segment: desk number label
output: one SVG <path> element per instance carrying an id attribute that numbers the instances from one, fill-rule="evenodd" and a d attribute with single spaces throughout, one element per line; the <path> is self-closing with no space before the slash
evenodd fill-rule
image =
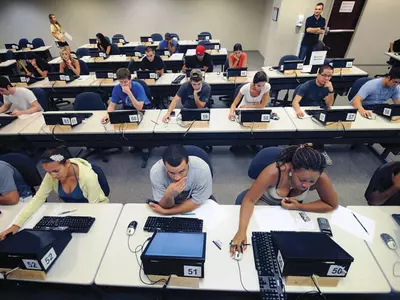
<path id="1" fill-rule="evenodd" d="M 280 250 L 278 251 L 277 260 L 278 264 L 281 272 L 282 274 L 284 267 L 284 263 L 283 258 L 281 254 Z"/>
<path id="2" fill-rule="evenodd" d="M 26 259 L 24 259 L 22 260 L 24 264 L 26 269 L 33 270 L 42 270 L 42 269 L 38 261 L 36 260 Z"/>
<path id="3" fill-rule="evenodd" d="M 218 45 L 214 45 L 214 49 L 217 50 L 221 49 L 219 48 L 221 47 L 217 44 Z"/>
<path id="4" fill-rule="evenodd" d="M 107 73 L 107 77 L 113 79 L 114 79 L 114 73 Z"/>
<path id="5" fill-rule="evenodd" d="M 202 273 L 201 267 L 197 266 L 188 266 L 184 265 L 184 276 L 189 277 L 201 277 L 202 275 L 201 271 Z"/>
<path id="6" fill-rule="evenodd" d="M 150 73 L 149 75 L 150 79 L 156 79 L 156 73 Z"/>
<path id="7" fill-rule="evenodd" d="M 119 43 L 124 43 L 125 42 L 124 39 L 119 39 Z"/>
<path id="8" fill-rule="evenodd" d="M 66 80 L 66 76 L 64 75 L 60 75 L 60 79 L 61 81 L 65 81 Z"/>
<path id="9" fill-rule="evenodd" d="M 72 117 L 71 120 L 71 125 L 73 126 L 78 124 L 77 119 L 76 117 Z"/>
<path id="10" fill-rule="evenodd" d="M 106 54 L 102 52 L 99 52 L 99 56 L 102 57 L 106 57 Z"/>
<path id="11" fill-rule="evenodd" d="M 210 119 L 210 114 L 208 113 L 201 113 L 201 120 L 204 121 L 209 121 Z"/>
<path id="12" fill-rule="evenodd" d="M 325 122 L 326 115 L 323 113 L 321 113 L 319 119 L 321 120 L 319 121 Z"/>
<path id="13" fill-rule="evenodd" d="M 25 79 L 27 78 L 23 76 L 21 77 L 20 78 L 21 82 L 24 83 L 28 80 Z"/>
<path id="14" fill-rule="evenodd" d="M 66 81 L 70 81 L 70 79 L 69 75 L 65 75 L 65 79 Z"/>
<path id="15" fill-rule="evenodd" d="M 129 115 L 129 120 L 131 123 L 136 122 L 138 122 L 138 115 Z"/>
<path id="16" fill-rule="evenodd" d="M 208 40 L 210 39 L 210 36 L 205 36 L 205 39 Z"/>
<path id="17" fill-rule="evenodd" d="M 331 265 L 328 270 L 327 276 L 328 276 L 344 277 L 345 276 L 347 272 L 346 273 L 345 267 L 337 265 Z"/>
<path id="18" fill-rule="evenodd" d="M 348 113 L 346 119 L 346 121 L 355 121 L 356 118 L 356 114 L 354 113 Z"/>
<path id="19" fill-rule="evenodd" d="M 240 76 L 245 77 L 243 76 L 247 76 L 247 71 L 246 70 L 242 70 L 240 74 Z"/>
<path id="20" fill-rule="evenodd" d="M 18 46 L 16 45 L 12 45 L 13 50 L 14 49 L 18 49 Z"/>
<path id="21" fill-rule="evenodd" d="M 391 116 L 392 109 L 388 108 L 384 108 L 383 113 L 383 115 L 387 116 Z"/>
<path id="22" fill-rule="evenodd" d="M 299 63 L 298 62 L 297 67 L 298 70 L 303 69 L 303 63 Z"/>
<path id="23" fill-rule="evenodd" d="M 170 56 L 170 52 L 168 51 L 164 51 L 164 55 L 166 56 Z"/>
<path id="24" fill-rule="evenodd" d="M 136 57 L 141 57 L 141 53 L 140 52 L 136 52 L 134 53 Z"/>
<path id="25" fill-rule="evenodd" d="M 346 61 L 346 68 L 352 68 L 353 62 L 352 61 L 348 61 L 347 63 Z"/>
<path id="26" fill-rule="evenodd" d="M 64 117 L 62 117 L 62 118 L 63 125 L 71 125 L 71 122 L 70 118 Z"/>
<path id="27" fill-rule="evenodd" d="M 54 248 L 51 248 L 45 255 L 41 260 L 41 262 L 46 271 L 48 268 L 53 262 L 56 258 L 57 256 L 54 250 Z"/>
<path id="28" fill-rule="evenodd" d="M 269 122 L 270 120 L 270 115 L 268 114 L 262 114 L 261 117 L 261 122 Z"/>

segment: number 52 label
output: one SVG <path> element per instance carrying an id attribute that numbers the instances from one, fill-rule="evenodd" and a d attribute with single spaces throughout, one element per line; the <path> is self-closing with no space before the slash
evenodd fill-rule
<path id="1" fill-rule="evenodd" d="M 202 270 L 200 266 L 188 266 L 184 265 L 184 276 L 191 277 L 200 277 L 202 276 L 201 271 L 202 273 Z"/>
<path id="2" fill-rule="evenodd" d="M 331 265 L 328 270 L 328 271 L 327 275 L 330 276 L 344 277 L 346 275 L 347 271 L 346 272 L 345 267 L 337 265 Z"/>

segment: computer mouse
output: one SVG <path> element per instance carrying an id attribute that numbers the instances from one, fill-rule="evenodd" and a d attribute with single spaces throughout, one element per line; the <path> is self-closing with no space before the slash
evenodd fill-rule
<path id="1" fill-rule="evenodd" d="M 374 118 L 370 115 L 367 115 L 368 120 L 369 119 L 370 119 Z"/>
<path id="2" fill-rule="evenodd" d="M 237 261 L 240 261 L 242 259 L 243 255 L 243 253 L 238 250 L 236 250 L 234 255 L 234 259 Z"/>
<path id="3" fill-rule="evenodd" d="M 110 121 L 107 119 L 103 120 L 102 119 L 102 123 L 103 125 L 108 123 Z"/>
<path id="4" fill-rule="evenodd" d="M 130 222 L 130 223 L 127 228 L 126 234 L 129 236 L 132 236 L 135 232 L 137 225 L 137 221 L 134 221 Z"/>
<path id="5" fill-rule="evenodd" d="M 392 236 L 386 233 L 383 233 L 380 235 L 383 241 L 389 249 L 394 250 L 398 249 L 397 248 L 397 245 L 395 241 Z"/>

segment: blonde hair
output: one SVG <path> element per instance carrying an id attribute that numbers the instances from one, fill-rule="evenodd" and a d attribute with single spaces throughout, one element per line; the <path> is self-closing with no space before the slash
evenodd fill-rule
<path id="1" fill-rule="evenodd" d="M 64 52 L 67 52 L 70 60 L 72 61 L 70 62 L 74 61 L 74 59 L 71 54 L 71 53 L 68 49 L 64 48 L 62 48 L 62 50 L 60 52 L 60 56 L 64 62 L 65 62 L 65 61 L 62 56 L 63 51 Z"/>

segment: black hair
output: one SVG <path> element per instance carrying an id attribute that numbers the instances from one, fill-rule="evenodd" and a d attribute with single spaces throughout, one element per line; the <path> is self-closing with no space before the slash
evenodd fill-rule
<path id="1" fill-rule="evenodd" d="M 240 43 L 236 43 L 233 48 L 233 51 L 243 51 L 242 46 Z"/>
<path id="2" fill-rule="evenodd" d="M 392 165 L 393 175 L 398 175 L 396 174 L 400 173 L 400 162 L 393 162 Z"/>
<path id="3" fill-rule="evenodd" d="M 124 79 L 131 79 L 131 73 L 128 68 L 119 68 L 116 73 L 117 80 Z"/>
<path id="4" fill-rule="evenodd" d="M 326 65 L 321 66 L 318 71 L 319 74 L 322 74 L 324 70 L 328 69 L 332 71 L 334 71 L 334 68 L 330 65 L 326 64 Z"/>
<path id="5" fill-rule="evenodd" d="M 106 39 L 102 33 L 97 33 L 96 36 L 100 41 L 101 48 L 102 47 L 105 51 L 107 48 L 107 47 L 111 45 L 109 41 Z"/>
<path id="6" fill-rule="evenodd" d="M 54 16 L 56 15 L 52 13 L 51 13 L 51 15 L 50 13 L 48 17 L 49 19 L 50 21 L 53 15 Z M 60 29 L 61 27 L 61 25 L 58 21 L 54 22 L 58 25 L 59 25 Z"/>
<path id="7" fill-rule="evenodd" d="M 72 157 L 67 147 L 63 146 L 60 146 L 56 148 L 47 149 L 41 156 L 41 162 L 43 163 L 47 163 L 58 162 L 61 164 L 65 164 L 68 159 Z"/>
<path id="8" fill-rule="evenodd" d="M 27 60 L 36 59 L 37 61 L 38 57 L 36 54 L 37 53 L 27 52 L 25 56 L 25 57 Z"/>
<path id="9" fill-rule="evenodd" d="M 170 33 L 166 32 L 168 33 L 165 33 L 164 38 L 167 39 L 171 39 L 171 37 Z"/>
<path id="10" fill-rule="evenodd" d="M 148 52 L 146 53 L 150 52 L 154 52 L 154 49 L 151 47 L 146 47 L 145 52 Z"/>
<path id="11" fill-rule="evenodd" d="M 295 146 L 290 146 L 283 150 L 278 157 L 277 162 L 279 166 L 283 165 L 285 163 L 292 163 L 294 170 L 303 169 L 314 171 L 321 173 L 323 172 L 326 166 L 326 161 L 323 155 L 318 151 L 307 145 L 293 145 Z"/>
<path id="12" fill-rule="evenodd" d="M 324 7 L 324 3 L 320 2 L 316 4 L 316 6 L 320 6 Z"/>
<path id="13" fill-rule="evenodd" d="M 389 76 L 391 80 L 400 78 L 400 67 L 392 67 L 390 71 L 389 70 L 388 78 Z"/>
<path id="14" fill-rule="evenodd" d="M 175 167 L 179 166 L 182 162 L 184 160 L 187 164 L 189 159 L 187 150 L 182 145 L 178 144 L 174 144 L 169 146 L 165 150 L 162 157 L 164 164 L 168 163 L 170 166 Z"/>
<path id="15" fill-rule="evenodd" d="M 268 80 L 268 78 L 265 72 L 263 71 L 259 71 L 254 75 L 253 80 L 253 84 L 255 84 L 261 82 L 267 82 Z"/>
<path id="16" fill-rule="evenodd" d="M 10 86 L 12 87 L 12 85 L 8 78 L 3 76 L 0 76 L 0 88 L 2 88 L 7 89 L 9 85 Z"/>

